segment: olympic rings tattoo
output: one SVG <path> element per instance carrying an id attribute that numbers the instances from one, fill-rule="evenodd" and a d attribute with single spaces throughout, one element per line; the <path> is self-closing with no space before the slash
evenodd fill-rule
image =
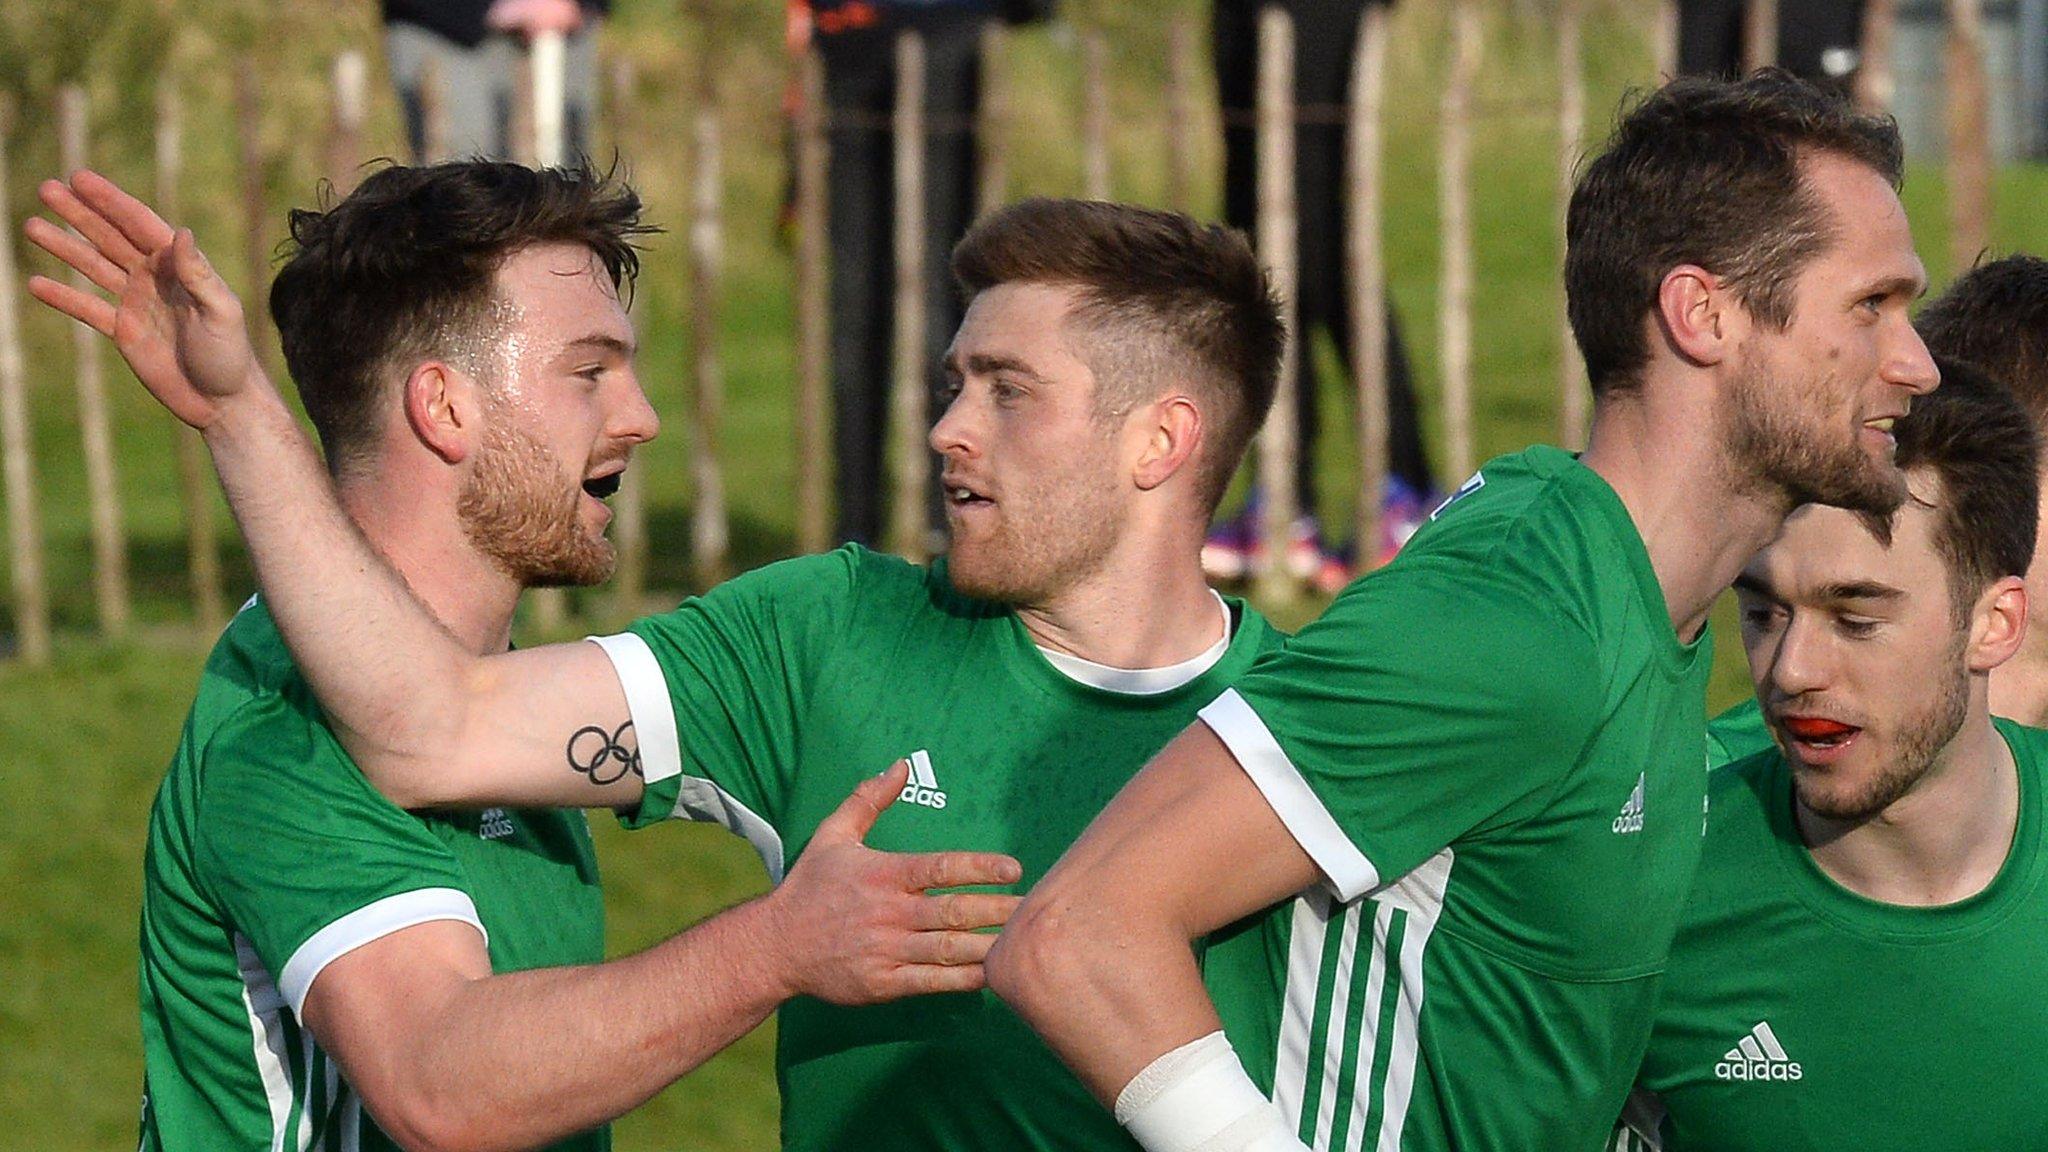
<path id="1" fill-rule="evenodd" d="M 581 728 L 571 736 L 566 749 L 568 763 L 573 770 L 590 778 L 591 783 L 602 786 L 617 782 L 629 774 L 643 776 L 637 741 L 630 747 L 624 742 L 634 725 L 629 719 L 615 731 L 608 732 L 603 727 L 594 725 Z"/>

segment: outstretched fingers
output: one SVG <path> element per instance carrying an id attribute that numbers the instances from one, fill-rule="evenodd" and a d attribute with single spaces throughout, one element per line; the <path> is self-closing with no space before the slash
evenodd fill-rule
<path id="1" fill-rule="evenodd" d="M 26 286 L 32 297 L 52 308 L 91 327 L 103 335 L 112 337 L 118 311 L 113 304 L 97 296 L 48 277 L 37 275 L 30 277 Z"/>
<path id="2" fill-rule="evenodd" d="M 79 235 L 61 228 L 41 217 L 31 217 L 24 222 L 24 233 L 31 242 L 85 277 L 104 291 L 118 295 L 125 289 L 129 278 L 128 272 L 108 258 Z"/>
<path id="3" fill-rule="evenodd" d="M 902 886 L 907 890 L 924 890 L 975 885 L 1008 885 L 1021 878 L 1021 866 L 1014 858 L 996 853 L 949 851 L 902 856 L 898 862 L 902 872 Z"/>
<path id="4" fill-rule="evenodd" d="M 137 252 L 144 255 L 161 249 L 171 243 L 174 233 L 172 227 L 150 207 L 108 179 L 89 169 L 82 169 L 72 174 L 68 185 L 79 200 L 90 207 L 103 219 Z"/>
<path id="5" fill-rule="evenodd" d="M 821 822 L 813 837 L 813 844 L 861 843 L 881 814 L 898 796 L 908 780 L 909 764 L 907 760 L 898 760 L 880 775 L 862 781 L 831 815 Z"/>
<path id="6" fill-rule="evenodd" d="M 950 893 L 918 898 L 912 918 L 912 927 L 921 932 L 951 931 L 966 932 L 1004 925 L 1023 899 L 1019 896 L 995 893 Z"/>

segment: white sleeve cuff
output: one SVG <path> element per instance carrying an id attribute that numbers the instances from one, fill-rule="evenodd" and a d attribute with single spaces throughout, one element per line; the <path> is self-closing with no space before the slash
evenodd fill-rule
<path id="1" fill-rule="evenodd" d="M 1328 886 L 1342 902 L 1349 902 L 1379 886 L 1379 876 L 1375 867 L 1348 837 L 1275 740 L 1256 711 L 1233 689 L 1228 689 L 1199 712 L 1199 717 L 1222 741 L 1298 843 L 1323 873 Z"/>
<path id="2" fill-rule="evenodd" d="M 625 694 L 638 742 L 644 784 L 651 785 L 681 773 L 680 747 L 672 701 L 664 672 L 644 638 L 629 632 L 586 639 L 598 645 L 610 658 Z"/>
<path id="3" fill-rule="evenodd" d="M 360 947 L 402 929 L 437 920 L 453 920 L 471 924 L 488 941 L 488 935 L 468 894 L 457 889 L 441 887 L 413 890 L 381 899 L 327 924 L 301 944 L 284 966 L 277 984 L 295 1015 L 302 1015 L 304 1000 L 315 978 L 334 960 Z"/>
<path id="4" fill-rule="evenodd" d="M 644 785 L 649 787 L 678 775 L 677 799 L 669 817 L 718 824 L 746 839 L 759 852 L 771 881 L 779 883 L 785 871 L 784 848 L 779 834 L 769 822 L 711 779 L 683 775 L 679 739 L 672 694 L 665 673 L 646 641 L 635 633 L 624 633 L 587 639 L 604 649 L 619 677 L 639 741 Z"/>

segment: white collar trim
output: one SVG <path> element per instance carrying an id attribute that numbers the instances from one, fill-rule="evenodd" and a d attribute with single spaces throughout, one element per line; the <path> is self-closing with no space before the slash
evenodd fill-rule
<path id="1" fill-rule="evenodd" d="M 1139 696 L 1160 694 L 1182 687 L 1203 675 L 1219 662 L 1228 649 L 1232 638 L 1231 617 L 1228 606 L 1215 591 L 1210 589 L 1223 615 L 1223 634 L 1212 646 L 1188 660 L 1162 667 L 1134 669 L 1117 668 L 1041 647 L 1040 651 L 1054 668 L 1071 679 L 1088 686 L 1115 693 Z"/>

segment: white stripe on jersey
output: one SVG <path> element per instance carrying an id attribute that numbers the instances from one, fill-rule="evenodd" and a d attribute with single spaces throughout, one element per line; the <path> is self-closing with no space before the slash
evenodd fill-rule
<path id="1" fill-rule="evenodd" d="M 234 938 L 238 969 L 242 984 L 242 998 L 251 1030 L 255 1065 L 264 1089 L 272 1126 L 271 1152 L 284 1152 L 288 1125 L 294 1099 L 291 1077 L 285 1066 L 285 1043 L 282 1013 L 284 1002 L 273 980 L 248 940 L 238 933 Z M 295 1146 L 303 1149 L 303 1141 Z"/>
<path id="2" fill-rule="evenodd" d="M 1316 1152 L 1363 1152 L 1375 1096 L 1380 1099 L 1380 1125 L 1373 1147 L 1380 1152 L 1397 1152 L 1414 1088 L 1426 948 L 1441 913 L 1455 855 L 1448 847 L 1396 883 L 1342 907 L 1320 888 L 1305 891 L 1294 902 L 1289 948 L 1289 962 L 1276 1055 L 1273 1099 L 1297 1130 L 1301 1131 L 1311 1059 L 1318 1052 L 1316 1113 L 1305 1142 Z M 1340 942 L 1326 972 L 1324 964 L 1330 918 L 1342 914 Z M 1355 987 L 1360 1000 L 1355 1050 L 1346 1061 L 1347 1029 Z M 1358 987 L 1357 951 L 1369 916 L 1371 924 L 1363 987 Z M 1338 1091 L 1347 1070 L 1352 1071 L 1352 1093 L 1340 1127 Z M 1315 1035 L 1316 1002 L 1323 987 L 1330 989 L 1322 1035 Z M 1398 956 L 1387 956 L 1397 912 L 1406 918 Z M 1396 981 L 1388 1035 L 1380 1035 L 1390 976 Z M 1387 1053 L 1384 1080 L 1375 1085 L 1371 1071 L 1383 1045 Z"/>

